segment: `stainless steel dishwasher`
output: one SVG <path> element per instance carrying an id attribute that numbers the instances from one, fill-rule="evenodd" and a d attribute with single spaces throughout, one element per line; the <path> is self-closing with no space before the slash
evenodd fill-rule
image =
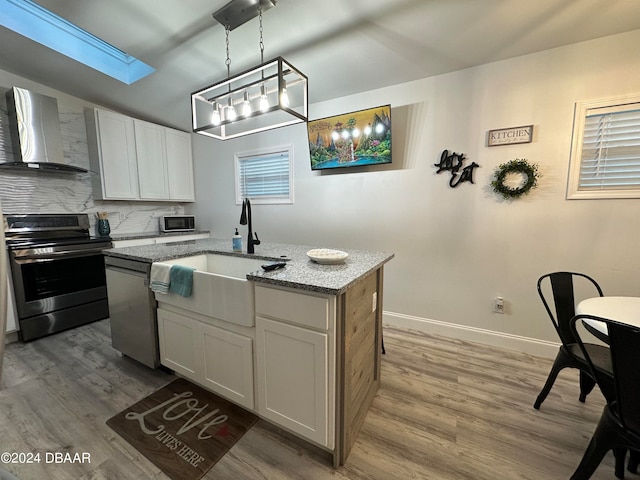
<path id="1" fill-rule="evenodd" d="M 153 368 L 159 367 L 159 355 L 155 296 L 149 287 L 149 277 L 151 264 L 132 260 L 109 256 L 105 256 L 106 278 L 109 310 L 111 327 L 112 346 L 123 354 Z"/>

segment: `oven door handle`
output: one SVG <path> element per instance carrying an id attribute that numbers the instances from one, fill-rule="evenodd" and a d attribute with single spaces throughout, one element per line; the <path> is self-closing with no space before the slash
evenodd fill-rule
<path id="1" fill-rule="evenodd" d="M 90 249 L 86 249 L 73 251 L 68 250 L 55 252 L 41 253 L 42 254 L 34 253 L 14 254 L 14 261 L 19 264 L 52 261 L 65 258 L 83 257 L 100 254 L 104 248 L 94 248 Z"/>

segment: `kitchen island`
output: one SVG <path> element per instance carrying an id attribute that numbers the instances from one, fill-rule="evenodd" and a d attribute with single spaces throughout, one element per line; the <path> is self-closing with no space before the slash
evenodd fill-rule
<path id="1" fill-rule="evenodd" d="M 108 256 L 148 263 L 172 261 L 186 257 L 215 254 L 264 260 L 264 264 L 276 261 L 286 261 L 286 267 L 268 272 L 261 269 L 247 273 L 246 278 L 253 285 L 255 294 L 255 323 L 251 326 L 236 325 L 188 308 L 166 296 L 157 294 L 161 363 L 178 373 L 253 411 L 266 420 L 331 453 L 335 467 L 344 464 L 380 383 L 383 265 L 393 258 L 393 254 L 347 249 L 349 256 L 343 264 L 327 265 L 315 263 L 305 253 L 314 247 L 281 244 L 261 244 L 255 254 L 233 252 L 230 240 L 204 239 L 177 243 L 110 249 L 103 252 Z"/>

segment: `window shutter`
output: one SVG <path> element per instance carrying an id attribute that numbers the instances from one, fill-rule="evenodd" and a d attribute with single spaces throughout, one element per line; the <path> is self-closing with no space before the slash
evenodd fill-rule
<path id="1" fill-rule="evenodd" d="M 293 199 L 292 184 L 292 145 L 282 148 L 272 149 L 268 151 L 248 152 L 236 155 L 236 202 L 241 202 L 243 198 L 249 198 L 257 203 L 292 203 Z"/>
<path id="2" fill-rule="evenodd" d="M 636 189 L 640 188 L 640 109 L 640 105 L 636 105 L 634 110 L 628 105 L 616 107 L 589 109 L 585 118 L 578 190 L 615 190 Z"/>

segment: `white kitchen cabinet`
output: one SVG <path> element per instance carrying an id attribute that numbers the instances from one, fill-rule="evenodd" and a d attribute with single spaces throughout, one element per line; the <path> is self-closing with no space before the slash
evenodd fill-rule
<path id="1" fill-rule="evenodd" d="M 255 327 L 241 326 L 163 302 L 161 295 L 155 295 L 159 303 L 158 316 L 161 357 L 162 364 L 216 393 L 259 414 L 261 418 L 332 453 L 334 468 L 345 464 L 380 384 L 383 271 L 381 267 L 354 282 L 344 291 L 335 295 L 284 286 L 254 282 Z"/>
<path id="2" fill-rule="evenodd" d="M 158 308 L 157 312 L 160 359 L 161 364 L 188 378 L 197 381 L 203 377 L 202 342 L 202 335 L 197 321 L 170 311 Z"/>
<path id="3" fill-rule="evenodd" d="M 157 313 L 158 321 L 158 332 L 161 364 L 238 404 L 249 409 L 254 410 L 253 339 L 249 337 L 205 323 L 197 319 L 158 307 Z"/>
<path id="4" fill-rule="evenodd" d="M 161 359 L 162 364 L 216 393 L 259 414 L 261 418 L 332 453 L 334 468 L 345 464 L 380 384 L 383 269 L 381 267 L 358 279 L 339 294 L 334 295 L 277 285 L 254 282 L 255 327 L 237 325 L 162 302 L 162 295 L 155 295 L 159 303 L 158 317 Z"/>
<path id="5" fill-rule="evenodd" d="M 328 335 L 284 323 L 256 317 L 256 352 L 258 360 L 257 382 L 258 386 L 258 413 L 273 422 L 324 446 L 330 446 L 328 440 L 329 421 L 328 368 Z"/>
<path id="6" fill-rule="evenodd" d="M 165 127 L 135 119 L 134 124 L 136 152 L 139 184 L 139 195 L 141 200 L 165 200 L 170 198 L 167 170 L 167 153 L 165 139 Z"/>
<path id="7" fill-rule="evenodd" d="M 92 175 L 94 198 L 104 200 L 134 200 L 139 198 L 135 137 L 133 119 L 117 113 L 98 109 L 86 109 L 85 114 L 91 170 L 99 175 Z"/>
<path id="8" fill-rule="evenodd" d="M 173 129 L 165 128 L 165 137 L 166 155 L 169 195 L 172 200 L 190 202 L 195 201 L 193 164 L 192 157 L 191 134 Z"/>
<path id="9" fill-rule="evenodd" d="M 195 200 L 193 172 L 193 163 L 190 134 L 188 133 L 100 109 L 86 109 L 85 114 L 91 169 L 98 174 L 92 179 L 95 198 L 105 200 L 130 200 L 191 202 Z"/>
<path id="10" fill-rule="evenodd" d="M 333 297 L 317 296 L 275 288 L 256 286 L 256 308 L 257 412 L 274 423 L 330 449 L 334 447 L 335 389 L 335 301 Z"/>
<path id="11" fill-rule="evenodd" d="M 253 350 L 253 342 L 251 338 L 209 325 L 201 324 L 201 334 L 203 338 L 204 354 L 203 376 L 201 383 L 212 391 L 224 396 L 240 405 L 253 410 L 254 406 L 254 399 Z"/>

